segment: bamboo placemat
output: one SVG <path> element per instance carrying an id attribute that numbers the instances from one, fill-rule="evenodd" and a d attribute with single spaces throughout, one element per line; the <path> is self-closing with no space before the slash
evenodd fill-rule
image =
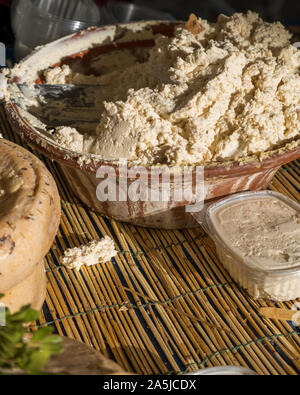
<path id="1" fill-rule="evenodd" d="M 242 365 L 262 374 L 296 375 L 300 373 L 300 329 L 288 323 L 262 318 L 257 309 L 266 306 L 292 307 L 293 302 L 277 303 L 254 300 L 235 284 L 217 258 L 214 244 L 201 228 L 178 231 L 146 229 L 107 219 L 88 209 L 73 195 L 66 180 L 55 164 L 42 158 L 56 180 L 62 201 L 62 215 L 60 227 L 54 245 L 44 260 L 48 278 L 47 298 L 36 326 L 54 326 L 56 333 L 85 342 L 114 360 L 126 370 L 142 374 L 179 374 L 195 371 L 201 368 L 223 365 Z M 58 258 L 66 248 L 77 246 L 105 235 L 112 236 L 119 251 L 117 256 L 109 262 L 91 267 L 84 267 L 78 272 L 67 269 L 58 264 Z M 270 187 L 299 202 L 300 195 L 300 159 L 282 167 L 277 173 Z M 0 113 L 0 131 L 5 138 L 26 145 L 12 132 L 1 106 Z"/>

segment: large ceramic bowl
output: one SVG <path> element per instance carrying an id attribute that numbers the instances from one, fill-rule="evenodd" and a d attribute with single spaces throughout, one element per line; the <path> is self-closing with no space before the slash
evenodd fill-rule
<path id="1" fill-rule="evenodd" d="M 100 165 L 112 164 L 104 159 L 93 155 L 89 161 L 78 161 L 78 153 L 62 148 L 30 122 L 12 98 L 5 103 L 8 118 L 14 130 L 24 138 L 32 147 L 59 164 L 75 195 L 88 206 L 103 215 L 118 220 L 142 226 L 170 229 L 198 226 L 190 214 L 186 212 L 185 206 L 193 202 L 185 200 L 177 201 L 171 198 L 168 202 L 128 201 L 100 202 L 95 194 L 99 181 L 96 176 L 96 172 Z M 14 68 L 11 73 L 9 82 L 22 82 L 25 76 L 33 82 L 42 83 L 40 72 L 51 66 L 64 63 L 74 65 L 88 73 L 91 60 L 95 57 L 107 52 L 121 50 L 125 48 L 152 47 L 154 34 L 161 33 L 168 35 L 172 35 L 177 22 L 168 22 L 148 21 L 122 25 L 115 25 L 93 28 L 63 38 L 37 49 Z M 295 141 L 268 153 L 263 160 L 251 158 L 241 163 L 235 162 L 215 164 L 210 166 L 206 166 L 204 170 L 205 190 L 205 200 L 209 200 L 241 191 L 266 189 L 272 178 L 281 165 L 300 157 L 300 141 Z M 196 188 L 192 183 L 191 188 Z M 133 181 L 128 179 L 129 184 Z"/>

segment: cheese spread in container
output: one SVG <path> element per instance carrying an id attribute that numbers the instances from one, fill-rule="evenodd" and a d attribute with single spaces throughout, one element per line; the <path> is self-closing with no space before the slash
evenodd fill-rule
<path id="1" fill-rule="evenodd" d="M 208 206 L 205 215 L 204 226 L 215 242 L 217 253 L 222 263 L 234 280 L 241 286 L 247 290 L 249 294 L 255 298 L 264 298 L 279 301 L 286 301 L 300 297 L 300 205 L 279 193 L 268 191 L 238 193 Z"/>

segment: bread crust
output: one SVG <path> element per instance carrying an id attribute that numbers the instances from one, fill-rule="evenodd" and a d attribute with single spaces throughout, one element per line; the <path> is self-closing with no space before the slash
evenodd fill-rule
<path id="1" fill-rule="evenodd" d="M 43 263 L 39 263 L 34 270 L 31 275 L 21 282 L 9 290 L 5 292 L 4 297 L 0 299 L 0 300 L 5 306 L 9 308 L 11 313 L 18 311 L 22 306 L 26 305 L 30 305 L 34 309 L 38 311 L 40 310 L 44 302 L 46 295 L 46 286 L 47 282 L 46 275 Z"/>
<path id="2" fill-rule="evenodd" d="M 59 194 L 54 179 L 43 163 L 27 150 L 5 139 L 0 139 L 0 146 L 0 293 L 4 293 L 18 284 L 31 275 L 35 269 L 38 262 L 40 263 L 51 247 L 59 226 L 61 211 Z"/>
<path id="3" fill-rule="evenodd" d="M 67 337 L 62 337 L 62 344 L 64 349 L 63 353 L 56 354 L 52 355 L 43 370 L 46 372 L 53 374 L 82 375 L 130 375 L 134 373 L 124 371 L 118 364 L 86 344 Z"/>

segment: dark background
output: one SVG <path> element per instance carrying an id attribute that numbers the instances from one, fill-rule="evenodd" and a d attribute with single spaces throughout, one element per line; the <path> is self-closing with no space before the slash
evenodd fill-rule
<path id="1" fill-rule="evenodd" d="M 188 18 L 189 13 L 193 12 L 198 15 L 210 21 L 214 21 L 219 13 L 230 14 L 234 12 L 245 12 L 249 9 L 258 12 L 262 18 L 270 22 L 280 20 L 283 24 L 288 26 L 295 25 L 300 25 L 300 1 L 290 0 L 200 0 L 133 0 L 132 2 L 145 5 L 169 12 L 177 19 L 183 20 Z M 0 41 L 5 43 L 8 46 L 12 46 L 14 39 L 10 24 L 10 0 L 0 0 Z M 108 0 L 95 0 L 100 6 Z"/>

